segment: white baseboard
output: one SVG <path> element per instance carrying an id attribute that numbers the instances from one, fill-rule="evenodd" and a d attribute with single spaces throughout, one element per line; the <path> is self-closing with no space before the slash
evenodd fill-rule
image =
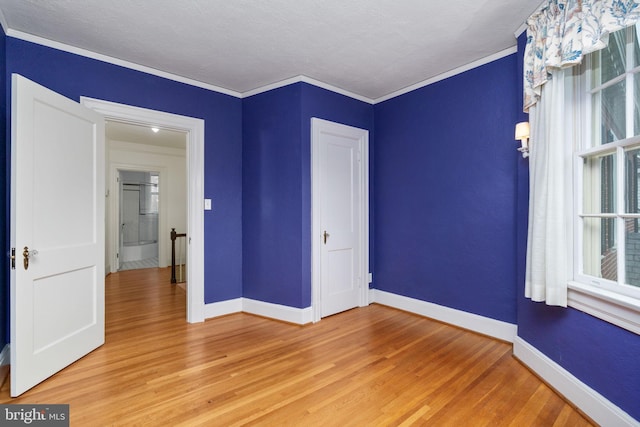
<path id="1" fill-rule="evenodd" d="M 243 299 L 243 311 L 249 313 L 275 319 L 290 323 L 303 325 L 312 322 L 312 308 L 308 307 L 304 309 L 270 303 L 244 298 Z"/>
<path id="2" fill-rule="evenodd" d="M 204 309 L 204 318 L 208 319 L 235 313 L 242 312 L 242 298 L 238 298 L 234 299 L 220 302 L 212 303 L 205 304 Z"/>
<path id="3" fill-rule="evenodd" d="M 242 312 L 253 314 L 295 324 L 306 324 L 312 322 L 312 309 L 309 307 L 303 309 L 265 302 L 244 298 L 239 298 L 231 300 L 206 304 L 205 307 L 205 319 L 213 318 L 230 314 Z"/>
<path id="4" fill-rule="evenodd" d="M 516 337 L 517 331 L 517 326 L 513 324 L 451 308 L 428 302 L 383 291 L 375 289 L 370 289 L 369 301 L 417 314 L 450 324 L 498 339 L 512 343 Z"/>
<path id="5" fill-rule="evenodd" d="M 640 426 L 640 421 L 635 419 L 570 373 L 520 337 L 516 337 L 514 341 L 514 356 L 527 366 L 552 387 L 599 425 L 606 426 Z"/>
<path id="6" fill-rule="evenodd" d="M 10 344 L 6 344 L 0 353 L 0 366 L 10 365 Z"/>
<path id="7" fill-rule="evenodd" d="M 439 305 L 378 290 L 372 289 L 369 294 L 369 301 L 417 314 L 450 324 L 508 342 L 513 342 L 517 332 L 516 325 Z M 259 301 L 246 298 L 239 298 L 234 300 L 205 304 L 205 319 L 240 312 L 245 312 L 296 324 L 303 324 L 312 323 L 313 319 L 311 307 L 301 309 L 288 306 Z"/>

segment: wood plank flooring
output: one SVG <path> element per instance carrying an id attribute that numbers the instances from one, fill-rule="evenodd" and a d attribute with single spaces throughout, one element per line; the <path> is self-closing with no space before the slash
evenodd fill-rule
<path id="1" fill-rule="evenodd" d="M 0 403 L 70 403 L 71 426 L 141 425 L 162 426 L 235 426 L 239 425 L 296 426 L 396 426 L 419 425 L 448 426 L 587 426 L 591 423 L 512 357 L 509 344 L 376 304 L 333 316 L 313 325 L 297 326 L 245 314 L 235 314 L 196 324 L 185 323 L 185 290 L 169 284 L 169 269 L 155 269 L 111 273 L 106 282 L 106 344 L 16 399 L 10 398 L 8 382 L 0 390 Z"/>

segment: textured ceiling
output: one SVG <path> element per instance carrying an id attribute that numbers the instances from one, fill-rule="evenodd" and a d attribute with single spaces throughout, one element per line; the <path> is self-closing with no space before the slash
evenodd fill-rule
<path id="1" fill-rule="evenodd" d="M 305 76 L 363 97 L 374 100 L 515 46 L 514 33 L 540 4 L 540 0 L 513 0 L 506 2 L 485 0 L 257 0 L 0 0 L 3 24 L 8 35 L 19 37 L 32 35 L 197 81 L 241 94 L 297 76 Z"/>

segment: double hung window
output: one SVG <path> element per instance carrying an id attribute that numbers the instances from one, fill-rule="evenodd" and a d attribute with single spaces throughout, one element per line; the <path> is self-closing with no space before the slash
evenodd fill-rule
<path id="1" fill-rule="evenodd" d="M 578 75 L 578 88 L 575 98 L 580 111 L 575 139 L 574 162 L 574 234 L 575 238 L 574 255 L 574 280 L 580 284 L 593 287 L 640 302 L 640 60 L 639 27 L 632 26 L 610 34 L 607 48 L 586 55 Z"/>

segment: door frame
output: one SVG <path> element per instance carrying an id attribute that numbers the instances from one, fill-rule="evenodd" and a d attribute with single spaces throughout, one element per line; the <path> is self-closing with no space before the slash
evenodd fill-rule
<path id="1" fill-rule="evenodd" d="M 191 323 L 204 322 L 204 120 L 195 118 L 96 99 L 81 96 L 81 104 L 102 114 L 108 120 L 146 126 L 152 125 L 187 133 L 186 161 L 188 194 L 187 213 L 187 234 L 188 238 L 187 253 L 187 321 Z"/>
<path id="2" fill-rule="evenodd" d="M 311 292 L 312 314 L 314 323 L 321 320 L 321 268 L 322 232 L 320 220 L 321 213 L 320 158 L 320 138 L 323 133 L 343 135 L 347 132 L 351 135 L 355 132 L 361 134 L 359 141 L 360 161 L 360 192 L 361 196 L 359 205 L 361 214 L 360 223 L 360 258 L 359 262 L 360 270 L 360 286 L 359 305 L 361 307 L 369 305 L 369 170 L 369 134 L 367 130 L 320 119 L 313 117 L 311 121 L 311 244 L 312 248 L 311 259 Z"/>
<path id="3" fill-rule="evenodd" d="M 120 263 L 117 255 L 120 251 L 120 219 L 121 200 L 122 196 L 121 191 L 121 183 L 118 181 L 119 173 L 124 170 L 146 172 L 157 172 L 160 178 L 159 195 L 160 204 L 158 214 L 158 266 L 162 268 L 170 265 L 168 250 L 168 237 L 166 232 L 160 232 L 160 230 L 167 230 L 167 192 L 165 180 L 168 174 L 167 168 L 163 166 L 144 165 L 136 164 L 112 163 L 110 161 L 109 180 L 111 190 L 109 198 L 108 208 L 110 211 L 110 224 L 106 225 L 108 234 L 111 238 L 109 252 L 109 259 L 111 272 L 115 272 L 119 270 Z"/>

